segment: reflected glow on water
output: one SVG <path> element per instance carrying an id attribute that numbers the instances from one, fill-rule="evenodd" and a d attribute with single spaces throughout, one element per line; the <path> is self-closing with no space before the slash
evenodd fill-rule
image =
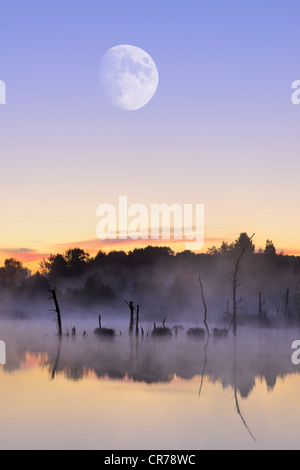
<path id="1" fill-rule="evenodd" d="M 232 343 L 210 344 L 207 353 L 207 365 L 200 398 L 199 391 L 203 361 L 203 343 L 185 343 L 185 339 L 176 343 L 175 339 L 168 343 L 140 343 L 137 356 L 136 344 L 126 337 L 118 342 L 101 344 L 92 337 L 88 340 L 78 338 L 77 342 L 63 340 L 56 373 L 52 380 L 53 366 L 56 362 L 57 338 L 50 335 L 42 338 L 43 348 L 35 346 L 31 351 L 24 339 L 24 348 L 15 337 L 14 349 L 8 348 L 8 365 L 0 367 L 0 449 L 140 449 L 246 449 L 299 448 L 298 427 L 300 420 L 299 394 L 300 388 L 300 375 L 296 367 L 291 364 L 289 348 L 284 356 L 285 347 L 290 345 L 290 334 L 281 336 L 278 342 L 274 343 L 274 333 L 268 333 L 279 356 L 266 353 L 265 344 L 261 338 L 255 340 L 253 353 L 248 352 L 246 340 L 241 340 L 237 355 L 236 385 L 239 404 L 247 425 L 255 437 L 254 442 L 237 412 L 234 391 L 232 368 Z M 168 368 L 171 358 L 175 362 Z M 120 360 L 126 356 L 123 366 Z M 85 350 L 85 357 L 80 356 Z M 190 377 L 183 378 L 184 373 Z"/>
<path id="2" fill-rule="evenodd" d="M 1 392 L 0 412 L 1 418 L 1 448 L 80 448 L 127 449 L 150 448 L 163 449 L 242 448 L 299 448 L 299 440 L 297 433 L 300 417 L 299 402 L 300 376 L 295 374 L 279 380 L 274 390 L 268 393 L 265 381 L 256 380 L 255 388 L 247 400 L 240 400 L 240 405 L 249 425 L 257 440 L 256 444 L 252 441 L 236 413 L 232 388 L 223 389 L 220 383 L 213 384 L 206 378 L 200 400 L 198 394 L 200 376 L 188 381 L 176 377 L 168 383 L 150 385 L 128 380 L 113 380 L 106 378 L 98 380 L 92 371 L 88 371 L 84 380 L 77 382 L 66 380 L 64 373 L 59 373 L 55 381 L 50 381 L 49 369 L 41 366 L 32 367 L 32 360 L 29 367 L 8 374 L 0 370 Z"/>

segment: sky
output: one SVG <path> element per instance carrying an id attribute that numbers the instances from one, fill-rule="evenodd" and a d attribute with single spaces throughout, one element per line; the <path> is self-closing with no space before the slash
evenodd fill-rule
<path id="1" fill-rule="evenodd" d="M 130 204 L 205 204 L 205 242 L 202 251 L 225 240 L 232 242 L 241 232 L 254 233 L 256 248 L 263 247 L 267 238 L 272 239 L 277 249 L 293 254 L 300 254 L 299 185 L 300 106 L 292 104 L 292 82 L 300 79 L 300 58 L 298 49 L 300 4 L 298 0 L 245 0 L 241 2 L 237 0 L 150 0 L 71 0 L 2 0 L 0 7 L 0 79 L 6 83 L 6 105 L 0 105 L 0 159 L 1 163 L 0 210 L 1 219 L 0 262 L 11 255 L 31 266 L 36 266 L 41 258 L 77 245 L 92 253 L 105 249 L 130 249 L 139 243 L 105 243 L 96 238 L 96 209 L 101 203 L 118 204 L 119 196 L 126 195 Z M 143 109 L 127 112 L 114 107 L 104 98 L 99 82 L 99 65 L 104 53 L 117 44 L 130 44 L 144 49 L 155 61 L 159 74 L 159 85 L 154 98 Z M 175 249 L 181 249 L 185 244 L 167 243 Z"/>

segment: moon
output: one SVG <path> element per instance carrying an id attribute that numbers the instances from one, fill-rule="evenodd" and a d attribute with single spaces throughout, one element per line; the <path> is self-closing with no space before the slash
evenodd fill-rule
<path id="1" fill-rule="evenodd" d="M 156 65 L 151 56 L 142 49 L 131 45 L 117 45 L 106 52 L 100 62 L 100 83 L 105 96 L 111 104 L 123 110 L 130 111 L 136 110 L 143 107 L 152 99 L 156 92 L 158 85 L 159 77 Z"/>

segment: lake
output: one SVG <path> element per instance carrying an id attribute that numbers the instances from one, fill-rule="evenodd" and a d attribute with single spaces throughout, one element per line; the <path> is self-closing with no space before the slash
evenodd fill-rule
<path id="1" fill-rule="evenodd" d="M 0 323 L 0 339 L 6 343 L 6 365 L 0 366 L 0 449 L 101 449 L 110 450 L 167 449 L 171 450 L 212 449 L 300 449 L 298 430 L 300 419 L 300 366 L 293 365 L 291 343 L 300 337 L 300 329 L 280 329 L 239 328 L 237 340 L 230 335 L 227 339 L 191 340 L 187 338 L 186 329 L 167 339 L 155 339 L 148 333 L 148 325 L 144 325 L 144 336 L 129 335 L 127 325 L 115 323 L 116 335 L 114 339 L 100 339 L 93 334 L 94 324 L 90 321 L 67 321 L 69 329 L 76 324 L 76 337 L 65 336 L 59 341 L 54 323 L 31 321 L 4 321 Z"/>

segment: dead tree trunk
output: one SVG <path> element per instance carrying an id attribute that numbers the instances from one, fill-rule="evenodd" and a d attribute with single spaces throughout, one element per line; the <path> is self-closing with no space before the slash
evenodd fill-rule
<path id="1" fill-rule="evenodd" d="M 237 261 L 235 265 L 235 268 L 233 276 L 232 286 L 233 298 L 232 296 L 233 308 L 233 318 L 232 316 L 233 332 L 236 337 L 237 331 L 237 313 L 238 305 L 237 298 L 238 278 L 237 279 L 239 267 L 239 262 Z"/>
<path id="2" fill-rule="evenodd" d="M 203 286 L 200 273 L 199 274 L 199 278 L 198 276 L 200 286 L 201 296 L 204 309 L 204 324 L 207 332 L 207 336 L 204 347 L 204 360 L 202 372 L 201 377 L 201 381 L 199 391 L 199 397 L 200 397 L 204 381 L 204 376 L 207 364 L 207 349 L 209 344 L 210 336 L 210 332 L 207 321 L 207 306 L 205 300 Z"/>
<path id="3" fill-rule="evenodd" d="M 259 292 L 259 296 L 258 309 L 258 317 L 260 318 L 264 318 L 265 316 L 265 311 L 263 311 L 263 307 L 265 303 L 265 299 L 263 302 L 262 297 L 263 292 Z"/>
<path id="4" fill-rule="evenodd" d="M 209 337 L 210 331 L 209 333 L 209 328 L 207 322 L 207 306 L 205 301 L 203 287 L 201 277 L 199 273 L 199 281 L 201 293 L 201 296 L 204 309 L 204 324 L 208 335 Z"/>
<path id="5" fill-rule="evenodd" d="M 286 292 L 285 299 L 285 316 L 286 318 L 290 317 L 290 313 L 289 304 L 290 303 L 289 296 L 289 287 Z"/>
<path id="6" fill-rule="evenodd" d="M 129 333 L 131 333 L 133 332 L 134 322 L 134 312 L 135 308 L 133 303 L 132 301 L 128 302 L 126 299 L 125 301 L 128 306 L 130 310 L 130 318 Z"/>
<path id="7" fill-rule="evenodd" d="M 233 303 L 232 321 L 230 326 L 228 330 L 233 326 L 233 333 L 235 337 L 237 333 L 237 312 L 239 307 L 243 300 L 241 297 L 238 301 L 237 296 L 237 292 L 238 288 L 240 285 L 238 278 L 239 271 L 242 259 L 249 245 L 255 234 L 253 234 L 249 239 L 242 250 L 240 254 L 235 262 L 234 267 L 234 271 L 232 274 L 232 305 Z"/>
<path id="8" fill-rule="evenodd" d="M 53 299 L 55 306 L 55 310 L 57 314 L 58 336 L 62 337 L 62 323 L 60 310 L 56 294 L 56 291 L 53 289 L 50 290 L 51 296 L 49 299 Z"/>
<path id="9" fill-rule="evenodd" d="M 140 335 L 139 334 L 139 305 L 137 305 L 136 314 L 136 336 Z"/>

